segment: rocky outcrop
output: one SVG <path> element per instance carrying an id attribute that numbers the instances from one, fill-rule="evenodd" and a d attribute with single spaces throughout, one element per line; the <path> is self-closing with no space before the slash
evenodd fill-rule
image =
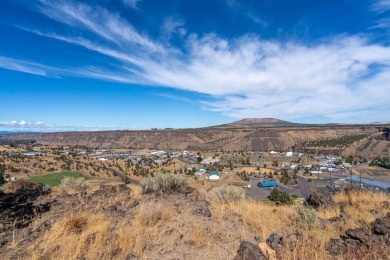
<path id="1" fill-rule="evenodd" d="M 332 256 L 337 256 L 346 255 L 357 251 L 364 252 L 366 250 L 370 250 L 370 248 L 380 245 L 384 243 L 390 246 L 390 213 L 388 213 L 386 217 L 381 218 L 377 218 L 374 223 L 373 229 L 371 231 L 363 228 L 348 229 L 343 236 L 339 239 L 331 239 L 326 248 L 326 251 Z"/>
<path id="2" fill-rule="evenodd" d="M 334 201 L 332 199 L 330 192 L 324 192 L 315 192 L 311 193 L 309 197 L 306 200 L 306 204 L 311 206 L 317 209 L 318 208 L 320 207 L 325 208 L 334 205 Z"/>
<path id="3" fill-rule="evenodd" d="M 40 203 L 36 203 L 36 199 L 40 196 L 49 194 L 51 189 L 42 185 L 24 181 L 19 181 L 12 183 L 13 193 L 7 194 L 1 191 L 0 198 L 0 226 L 2 227 L 0 231 L 4 231 L 16 228 L 22 228 L 27 226 L 31 222 L 33 217 L 42 213 L 50 210 L 51 202 Z"/>
<path id="4" fill-rule="evenodd" d="M 390 213 L 387 213 L 387 216 L 384 218 L 378 218 L 374 223 L 374 234 L 379 235 L 388 235 L 386 236 L 390 237 Z"/>

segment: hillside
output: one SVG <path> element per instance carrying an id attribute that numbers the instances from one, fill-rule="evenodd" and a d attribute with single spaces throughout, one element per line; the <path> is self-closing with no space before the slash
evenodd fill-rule
<path id="1" fill-rule="evenodd" d="M 0 188 L 0 198 L 0 258 L 5 259 L 177 259 L 232 259 L 236 260 L 259 259 L 386 259 L 389 254 L 390 217 L 389 194 L 370 191 L 355 190 L 330 193 L 312 194 L 303 205 L 299 202 L 280 206 L 270 203 L 247 200 L 242 196 L 242 188 L 235 188 L 235 193 L 230 193 L 219 199 L 196 190 L 182 181 L 179 187 L 175 181 L 164 182 L 163 190 L 147 190 L 145 185 L 129 187 L 125 185 L 75 186 L 63 185 L 58 188 L 50 188 L 20 180 Z M 154 177 L 148 182 L 156 182 Z"/>
<path id="2" fill-rule="evenodd" d="M 389 156 L 390 142 L 382 138 L 378 128 L 372 125 L 360 126 L 348 125 L 304 126 L 283 126 L 267 128 L 245 127 L 225 128 L 207 128 L 180 130 L 171 129 L 167 130 L 127 131 L 74 132 L 4 135 L 0 135 L 0 141 L 9 140 L 19 141 L 34 140 L 41 144 L 48 145 L 80 145 L 89 147 L 110 148 L 149 149 L 210 151 L 221 150 L 237 150 L 260 151 L 302 149 L 306 147 L 312 147 L 314 152 L 319 149 L 338 149 L 336 153 L 349 154 L 359 154 L 363 156 Z M 243 122 L 253 122 L 249 120 Z"/>
<path id="3" fill-rule="evenodd" d="M 292 126 L 298 126 L 299 124 L 281 120 L 273 118 L 247 118 L 227 124 L 219 125 L 214 127 L 224 127 L 228 128 L 230 127 L 234 128 L 239 127 L 245 127 L 249 128 L 254 127 L 271 127 Z"/>

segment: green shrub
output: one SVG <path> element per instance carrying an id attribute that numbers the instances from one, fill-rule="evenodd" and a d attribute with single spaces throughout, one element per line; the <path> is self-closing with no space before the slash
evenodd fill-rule
<path id="1" fill-rule="evenodd" d="M 216 192 L 217 199 L 221 202 L 224 203 L 232 203 L 240 201 L 244 199 L 245 197 L 245 195 L 242 189 L 243 188 L 240 188 L 232 186 L 223 186 L 221 189 Z"/>
<path id="2" fill-rule="evenodd" d="M 158 192 L 167 193 L 182 192 L 188 190 L 189 187 L 186 179 L 180 176 L 173 174 L 169 173 L 165 174 L 160 173 L 155 176 L 156 177 L 151 178 L 147 178 L 143 181 L 140 184 L 143 193 L 145 194 Z"/>
<path id="3" fill-rule="evenodd" d="M 291 196 L 287 193 L 280 190 L 279 188 L 275 187 L 274 187 L 271 192 L 269 198 L 270 200 L 278 202 L 282 204 L 291 204 L 293 201 Z"/>
<path id="4" fill-rule="evenodd" d="M 297 208 L 298 212 L 298 223 L 302 225 L 307 225 L 311 227 L 319 225 L 319 220 L 317 214 L 317 212 L 312 208 L 308 208 L 301 206 Z"/>

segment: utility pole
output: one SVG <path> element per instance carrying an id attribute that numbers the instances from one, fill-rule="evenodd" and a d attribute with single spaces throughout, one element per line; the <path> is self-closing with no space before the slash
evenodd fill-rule
<path id="1" fill-rule="evenodd" d="M 351 170 L 350 174 L 351 172 L 350 183 L 352 189 L 352 168 Z"/>

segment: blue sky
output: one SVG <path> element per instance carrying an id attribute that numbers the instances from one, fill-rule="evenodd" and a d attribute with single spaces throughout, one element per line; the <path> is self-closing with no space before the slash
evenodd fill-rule
<path id="1" fill-rule="evenodd" d="M 301 0 L 292 1 L 270 0 L 243 1 L 233 0 L 171 0 L 167 1 L 137 0 L 1 0 L 0 7 L 0 94 L 1 99 L 0 130 L 40 131 L 138 129 L 174 127 L 183 128 L 215 125 L 250 117 L 272 117 L 300 123 L 363 123 L 390 120 L 390 0 L 335 0 L 323 1 Z"/>

